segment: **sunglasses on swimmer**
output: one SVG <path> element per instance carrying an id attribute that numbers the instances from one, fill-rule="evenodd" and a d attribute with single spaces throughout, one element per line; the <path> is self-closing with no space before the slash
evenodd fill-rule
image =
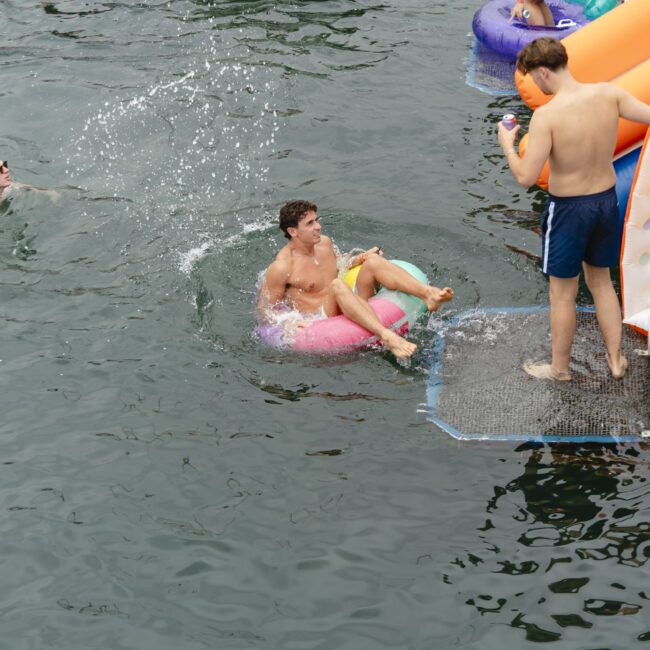
<path id="1" fill-rule="evenodd" d="M 0 161 L 0 170 L 1 172 L 4 168 L 5 169 L 9 170 L 8 161 Z"/>

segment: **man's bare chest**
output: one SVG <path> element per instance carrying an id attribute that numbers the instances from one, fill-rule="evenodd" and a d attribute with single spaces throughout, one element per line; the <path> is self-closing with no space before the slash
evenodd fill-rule
<path id="1" fill-rule="evenodd" d="M 308 293 L 316 293 L 325 289 L 338 275 L 337 269 L 335 261 L 321 261 L 317 262 L 314 258 L 295 265 L 288 279 L 288 284 L 289 288 L 293 288 Z"/>

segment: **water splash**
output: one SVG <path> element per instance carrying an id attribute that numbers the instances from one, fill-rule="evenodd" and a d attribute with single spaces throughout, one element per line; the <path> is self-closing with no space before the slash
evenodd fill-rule
<path id="1" fill-rule="evenodd" d="M 269 191 L 268 158 L 273 153 L 280 124 L 273 100 L 279 84 L 277 70 L 245 62 L 246 53 L 219 34 L 202 35 L 200 47 L 193 45 L 191 53 L 169 60 L 184 69 L 170 68 L 164 76 L 130 94 L 121 91 L 99 108 L 89 105 L 89 113 L 78 130 L 74 130 L 64 148 L 67 174 L 75 185 L 83 187 L 94 197 L 126 200 L 119 212 L 148 237 L 164 234 L 166 245 L 173 251 L 190 242 L 191 248 L 180 268 L 185 273 L 190 270 L 198 248 L 205 252 L 209 247 L 204 233 L 213 244 L 245 234 L 249 228 L 265 228 L 264 204 Z"/>

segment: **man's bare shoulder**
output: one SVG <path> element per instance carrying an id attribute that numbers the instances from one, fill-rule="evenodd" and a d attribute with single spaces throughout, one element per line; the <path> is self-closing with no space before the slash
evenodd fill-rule
<path id="1" fill-rule="evenodd" d="M 604 81 L 602 82 L 585 83 L 580 85 L 582 92 L 588 97 L 593 97 L 599 99 L 599 100 L 608 98 L 615 99 L 617 95 L 618 87 L 610 82 Z"/>
<path id="2" fill-rule="evenodd" d="M 531 117 L 530 125 L 529 129 L 539 130 L 550 127 L 557 118 L 556 116 L 561 113 L 562 109 L 559 105 L 553 105 L 553 99 L 547 103 L 541 106 L 534 111 Z"/>
<path id="3" fill-rule="evenodd" d="M 559 108 L 559 102 L 556 101 L 556 97 L 553 97 L 550 101 L 543 105 L 537 108 L 533 113 L 531 120 L 537 119 L 537 121 L 547 119 L 549 115 L 551 115 L 556 112 Z"/>
<path id="4" fill-rule="evenodd" d="M 274 260 L 269 266 L 267 270 L 267 274 L 270 273 L 276 277 L 279 277 L 283 275 L 289 275 L 292 269 L 293 261 L 291 252 L 286 245 L 285 247 L 278 252 Z"/>
<path id="5" fill-rule="evenodd" d="M 599 92 L 609 92 L 615 95 L 616 89 L 619 87 L 610 82 L 604 81 L 599 82 L 595 82 L 589 85 Z"/>
<path id="6" fill-rule="evenodd" d="M 322 253 L 324 252 L 331 253 L 335 256 L 338 256 L 338 250 L 335 246 L 333 240 L 329 237 L 325 235 L 321 235 L 321 238 L 319 242 L 316 246 L 316 250 L 320 251 Z"/>

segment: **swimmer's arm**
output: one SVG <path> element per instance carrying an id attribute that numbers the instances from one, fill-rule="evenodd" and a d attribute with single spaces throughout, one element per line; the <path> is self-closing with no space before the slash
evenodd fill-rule
<path id="1" fill-rule="evenodd" d="M 639 100 L 624 89 L 612 86 L 616 93 L 619 112 L 620 116 L 624 118 L 632 121 L 646 124 L 650 124 L 650 105 Z"/>
<path id="2" fill-rule="evenodd" d="M 268 320 L 270 315 L 269 311 L 273 309 L 276 305 L 284 300 L 286 294 L 286 290 L 291 270 L 290 264 L 276 259 L 268 268 L 259 295 L 257 309 L 258 316 L 262 320 Z"/>
<path id="3" fill-rule="evenodd" d="M 525 156 L 521 158 L 517 155 L 514 146 L 519 129 L 518 124 L 509 132 L 501 122 L 499 125 L 499 140 L 512 173 L 519 185 L 527 189 L 535 183 L 551 153 L 552 143 L 552 138 L 550 126 L 547 122 L 546 116 L 538 110 L 533 115 L 531 119 Z"/>
<path id="4" fill-rule="evenodd" d="M 13 181 L 11 185 L 17 189 L 27 190 L 35 192 L 40 193 L 46 194 L 51 201 L 56 204 L 60 200 L 60 195 L 57 191 L 49 189 L 41 188 L 34 186 Z"/>

